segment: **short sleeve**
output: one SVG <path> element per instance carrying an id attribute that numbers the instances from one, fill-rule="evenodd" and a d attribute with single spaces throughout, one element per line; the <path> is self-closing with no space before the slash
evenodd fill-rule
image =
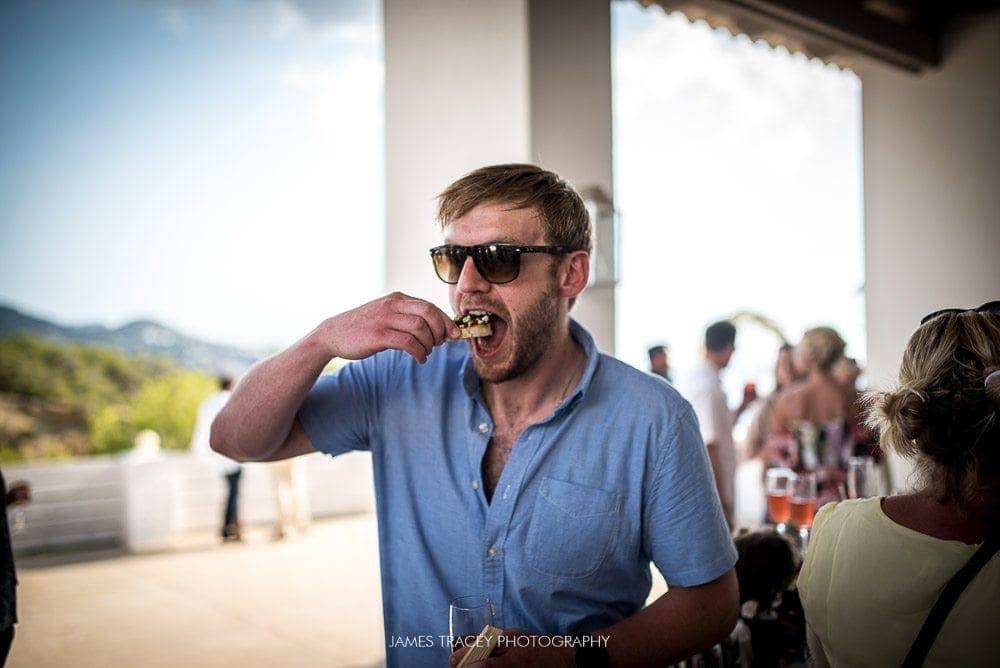
<path id="1" fill-rule="evenodd" d="M 710 465 L 693 412 L 685 405 L 676 414 L 665 445 L 656 465 L 656 475 L 645 503 L 644 542 L 649 554 L 669 585 L 680 586 L 695 586 L 707 583 L 721 576 L 735 565 L 737 554 L 720 503 Z"/>
<path id="2" fill-rule="evenodd" d="M 327 454 L 335 455 L 354 450 L 370 450 L 373 436 L 378 427 L 384 388 L 389 386 L 394 365 L 395 351 L 388 351 L 357 362 L 352 362 L 336 372 L 322 375 L 309 392 L 298 412 L 297 417 L 316 449 Z"/>

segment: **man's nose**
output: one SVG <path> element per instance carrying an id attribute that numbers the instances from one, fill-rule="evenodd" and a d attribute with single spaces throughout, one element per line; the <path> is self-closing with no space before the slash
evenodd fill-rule
<path id="1" fill-rule="evenodd" d="M 475 265 L 472 257 L 468 255 L 465 259 L 459 278 L 457 285 L 458 290 L 463 293 L 484 292 L 488 290 L 491 284 L 482 277 Z"/>

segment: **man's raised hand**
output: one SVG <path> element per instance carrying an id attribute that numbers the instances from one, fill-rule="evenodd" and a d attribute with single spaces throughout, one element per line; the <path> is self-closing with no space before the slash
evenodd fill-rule
<path id="1" fill-rule="evenodd" d="M 428 301 L 412 297 L 399 292 L 395 292 L 328 319 L 320 327 L 324 339 L 329 342 L 332 356 L 353 360 L 362 359 L 384 350 L 395 349 L 407 352 L 423 364 L 434 347 L 450 339 L 460 338 L 459 329 L 450 316 Z"/>

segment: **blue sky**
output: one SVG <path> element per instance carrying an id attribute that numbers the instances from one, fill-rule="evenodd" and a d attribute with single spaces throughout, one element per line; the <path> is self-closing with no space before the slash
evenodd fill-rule
<path id="1" fill-rule="evenodd" d="M 383 283 L 384 218 L 381 19 L 378 1 L 279 0 L 198 2 L 152 0 L 72 2 L 9 0 L 0 6 L 0 300 L 60 322 L 117 324 L 149 316 L 211 341 L 283 347 L 325 318 L 381 294 Z M 860 84 L 855 75 L 637 4 L 616 2 L 613 6 L 616 203 L 620 212 L 622 269 L 618 297 L 618 354 L 641 368 L 650 342 L 669 341 L 678 367 L 693 365 L 704 325 L 746 308 L 775 318 L 793 340 L 812 324 L 833 324 L 845 334 L 852 354 L 864 358 Z M 731 377 L 734 387 L 750 376 L 766 384 L 775 341 L 751 327 L 744 329 Z"/>
<path id="2" fill-rule="evenodd" d="M 356 298 L 340 301 L 334 287 L 348 282 L 381 284 L 382 192 L 381 31 L 376 2 L 32 2 L 18 0 L 0 5 L 0 112 L 4 129 L 0 143 L 0 300 L 64 322 L 119 324 L 135 317 L 154 317 L 197 335 L 230 342 L 263 345 L 287 343 L 334 309 L 350 307 Z M 295 300 L 294 294 L 311 288 L 329 297 Z"/>

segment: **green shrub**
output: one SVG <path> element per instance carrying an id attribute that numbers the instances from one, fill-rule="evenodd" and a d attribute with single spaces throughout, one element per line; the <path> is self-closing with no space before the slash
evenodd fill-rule
<path id="1" fill-rule="evenodd" d="M 129 423 L 136 433 L 143 429 L 152 429 L 160 435 L 163 448 L 173 450 L 186 450 L 190 442 L 196 419 L 199 404 L 217 389 L 217 381 L 203 373 L 195 372 L 179 372 L 149 382 L 138 392 L 131 406 Z"/>
<path id="2" fill-rule="evenodd" d="M 131 424 L 128 418 L 128 407 L 124 405 L 105 405 L 96 409 L 88 415 L 88 423 L 90 439 L 90 454 L 109 454 L 126 450 L 132 447 L 133 440 L 137 432 Z"/>
<path id="3" fill-rule="evenodd" d="M 151 429 L 159 433 L 163 448 L 174 450 L 187 449 L 200 402 L 217 389 L 216 379 L 206 373 L 181 369 L 165 359 L 128 358 L 112 350 L 95 346 L 62 344 L 31 335 L 18 335 L 0 341 L 0 392 L 41 401 L 47 407 L 59 406 L 60 410 L 33 410 L 28 422 L 34 425 L 31 431 L 14 434 L 0 428 L 0 460 L 11 461 L 33 457 L 53 457 L 70 456 L 85 449 L 88 454 L 110 454 L 131 448 L 136 434 L 143 429 Z M 84 442 L 83 433 L 88 435 L 89 444 Z"/>

